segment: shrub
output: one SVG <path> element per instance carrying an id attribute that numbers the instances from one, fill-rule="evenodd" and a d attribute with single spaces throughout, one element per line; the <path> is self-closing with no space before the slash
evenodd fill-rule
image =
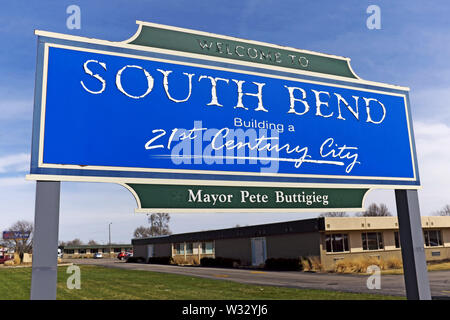
<path id="1" fill-rule="evenodd" d="M 200 261 L 198 257 L 194 257 L 192 258 L 191 259 L 191 263 L 194 265 L 200 265 Z"/>
<path id="2" fill-rule="evenodd" d="M 222 267 L 231 268 L 236 267 L 241 264 L 239 259 L 228 258 L 218 257 L 215 258 L 205 257 L 200 260 L 200 262 L 201 266 L 206 267 Z"/>
<path id="3" fill-rule="evenodd" d="M 210 267 L 215 266 L 215 258 L 207 257 L 203 257 L 205 258 L 201 258 L 200 262 L 201 266 L 206 267 Z"/>
<path id="4" fill-rule="evenodd" d="M 312 266 L 308 258 L 302 257 L 301 256 L 300 262 L 302 266 L 302 270 L 305 271 L 312 271 Z"/>
<path id="5" fill-rule="evenodd" d="M 298 258 L 270 258 L 265 261 L 265 269 L 269 270 L 286 271 L 297 271 L 302 270 L 302 264 L 300 259 Z"/>
<path id="6" fill-rule="evenodd" d="M 8 260 L 4 262 L 4 265 L 7 266 L 11 266 L 15 265 L 15 261 L 13 260 Z"/>
<path id="7" fill-rule="evenodd" d="M 147 262 L 147 263 L 152 264 L 157 264 L 168 265 L 173 263 L 173 261 L 172 257 L 168 256 L 163 256 L 165 257 L 150 257 Z"/>
<path id="8" fill-rule="evenodd" d="M 320 258 L 317 256 L 316 256 L 307 257 L 307 258 L 311 267 L 310 271 L 314 271 L 314 272 L 318 271 L 322 271 L 323 268 L 322 265 Z"/>
<path id="9" fill-rule="evenodd" d="M 145 259 L 141 257 L 129 257 L 126 261 L 126 263 L 144 263 L 145 261 Z"/>

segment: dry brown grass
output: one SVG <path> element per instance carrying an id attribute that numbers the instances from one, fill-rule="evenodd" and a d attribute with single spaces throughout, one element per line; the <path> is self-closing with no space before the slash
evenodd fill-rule
<path id="1" fill-rule="evenodd" d="M 387 270 L 398 269 L 402 268 L 402 263 L 401 259 L 393 257 L 386 259 L 379 259 L 376 257 L 358 257 L 360 258 L 349 259 L 345 259 L 336 261 L 335 266 L 333 271 L 337 273 L 367 273 L 367 268 L 371 265 L 376 265 L 382 270 Z"/>
<path id="2" fill-rule="evenodd" d="M 176 255 L 178 256 L 173 256 L 173 264 L 186 265 L 200 265 L 200 261 L 198 257 L 198 255 L 190 255 L 186 256 L 186 260 L 184 256 L 185 255 Z"/>
<path id="3" fill-rule="evenodd" d="M 300 261 L 302 265 L 302 269 L 303 271 L 312 272 L 319 272 L 323 270 L 323 268 L 319 257 L 315 256 L 310 256 L 306 257 L 301 257 Z"/>
<path id="4" fill-rule="evenodd" d="M 173 263 L 176 264 L 186 264 L 186 262 L 184 258 L 185 257 L 181 255 L 179 256 L 173 256 Z"/>
<path id="5" fill-rule="evenodd" d="M 15 261 L 13 260 L 8 260 L 4 262 L 4 265 L 7 266 L 11 266 L 15 265 Z"/>
<path id="6" fill-rule="evenodd" d="M 194 265 L 200 265 L 200 261 L 198 257 L 199 256 L 194 256 L 196 257 L 191 257 L 193 258 L 189 259 L 189 263 L 193 264 Z"/>
<path id="7" fill-rule="evenodd" d="M 448 270 L 450 270 L 450 263 L 448 262 L 440 264 L 435 264 L 428 266 L 428 270 L 431 271 Z"/>
<path id="8" fill-rule="evenodd" d="M 403 268 L 402 259 L 398 258 L 391 258 L 386 260 L 386 269 L 401 269 Z"/>

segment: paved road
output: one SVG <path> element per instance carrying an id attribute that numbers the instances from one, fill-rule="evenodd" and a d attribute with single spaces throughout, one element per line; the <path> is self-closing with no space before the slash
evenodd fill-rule
<path id="1" fill-rule="evenodd" d="M 374 293 L 392 295 L 405 296 L 405 291 L 403 275 L 381 275 L 381 289 L 369 290 L 366 285 L 368 276 L 325 273 L 287 272 L 266 271 L 243 269 L 207 268 L 199 267 L 156 265 L 132 263 L 125 263 L 116 259 L 64 259 L 64 262 L 71 262 L 75 264 L 88 264 L 114 268 L 118 268 L 132 270 L 141 270 L 157 272 L 178 274 L 192 276 L 215 279 L 221 279 L 250 284 L 282 286 L 287 287 L 311 289 L 321 289 L 363 293 Z M 429 272 L 430 285 L 433 297 L 440 298 L 450 298 L 450 270 L 448 271 L 435 271 Z"/>

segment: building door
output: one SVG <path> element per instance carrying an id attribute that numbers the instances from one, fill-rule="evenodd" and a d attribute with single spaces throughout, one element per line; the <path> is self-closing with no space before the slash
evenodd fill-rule
<path id="1" fill-rule="evenodd" d="M 252 265 L 254 266 L 258 266 L 265 263 L 266 257 L 266 239 L 262 237 L 263 238 L 253 238 L 251 239 L 252 251 Z"/>
<path id="2" fill-rule="evenodd" d="M 151 245 L 147 245 L 147 259 L 151 257 L 153 257 L 154 253 L 154 248 L 153 244 L 149 244 Z"/>

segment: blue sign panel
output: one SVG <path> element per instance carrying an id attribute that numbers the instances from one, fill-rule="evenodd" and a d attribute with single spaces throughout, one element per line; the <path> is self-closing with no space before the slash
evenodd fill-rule
<path id="1" fill-rule="evenodd" d="M 232 184 L 248 182 L 265 183 L 316 183 L 360 185 L 420 186 L 408 103 L 408 91 L 404 88 L 340 78 L 320 77 L 269 67 L 256 67 L 249 64 L 234 64 L 213 60 L 176 56 L 149 49 L 133 49 L 40 37 L 39 47 L 40 71 L 38 76 L 36 96 L 31 174 L 56 176 L 62 179 L 69 177 L 95 177 L 99 182 L 109 177 L 128 182 L 134 179 L 150 182 L 155 179 L 169 179 L 181 181 L 219 180 Z"/>

